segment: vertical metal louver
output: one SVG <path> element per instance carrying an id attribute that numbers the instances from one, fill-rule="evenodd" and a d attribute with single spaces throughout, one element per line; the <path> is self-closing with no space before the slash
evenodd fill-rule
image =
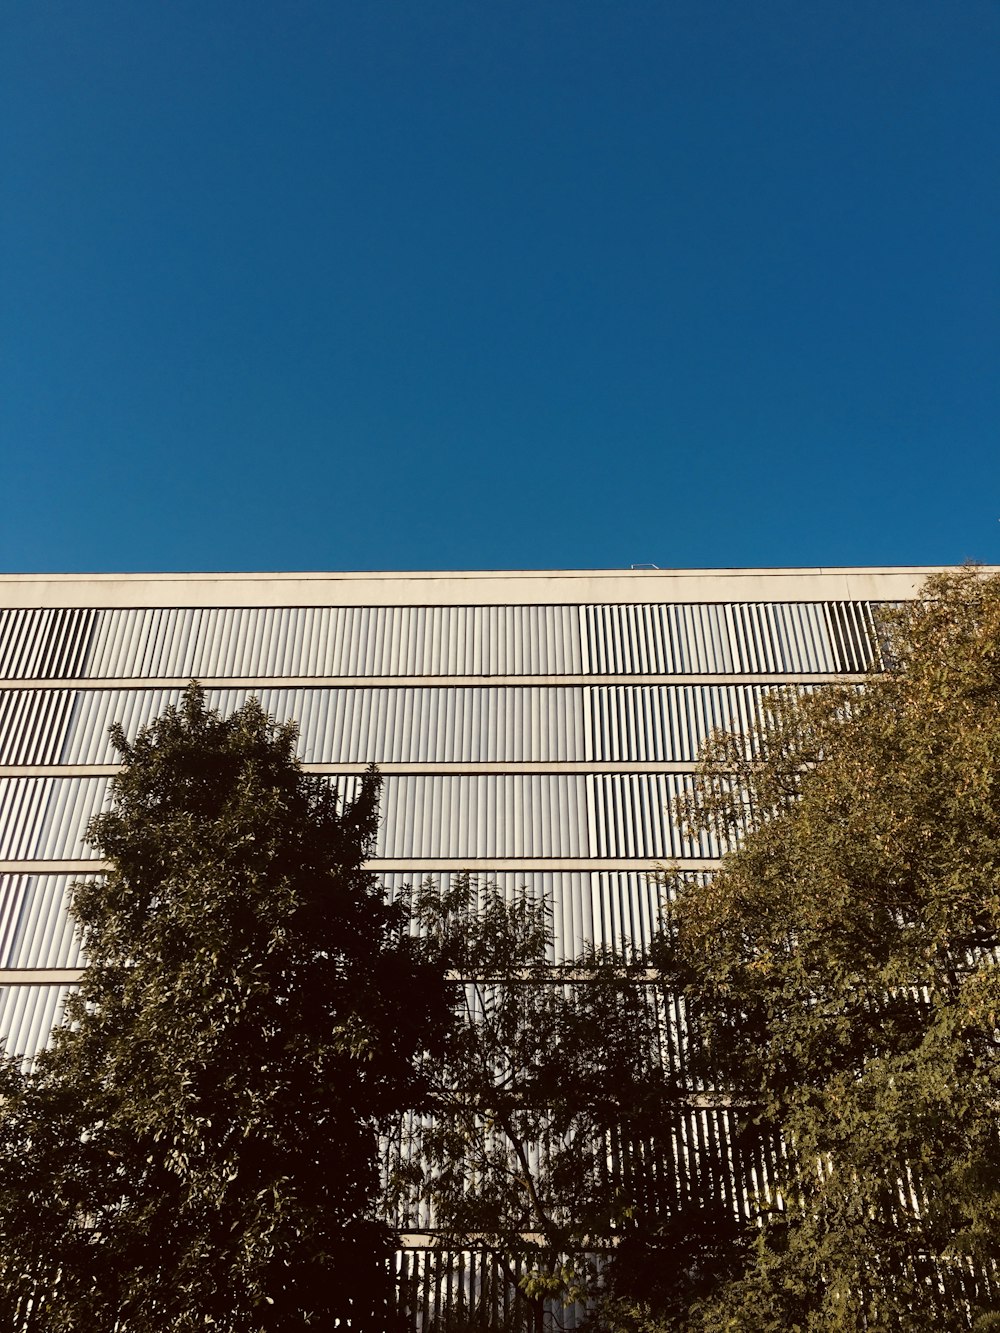
<path id="1" fill-rule="evenodd" d="M 83 839 L 89 820 L 103 807 L 107 798 L 108 778 L 0 778 L 0 860 L 60 860 L 93 859 L 97 854 Z"/>
<path id="2" fill-rule="evenodd" d="M 0 878 L 0 967 L 20 969 L 76 968 L 81 965 L 80 943 L 68 910 L 68 899 L 73 877 L 65 875 L 2 874 Z"/>
<path id="3" fill-rule="evenodd" d="M 0 609 L 0 679 L 69 679 L 83 674 L 99 612 L 90 609 L 51 608 L 47 609 Z"/>
<path id="4" fill-rule="evenodd" d="M 838 664 L 834 670 L 856 673 L 865 672 L 877 666 L 880 660 L 878 631 L 872 606 L 867 603 L 830 602 L 823 605 Z"/>
<path id="5" fill-rule="evenodd" d="M 52 1028 L 61 1021 L 66 998 L 70 987 L 55 985 L 0 986 L 0 1040 L 3 1054 L 9 1057 L 21 1057 L 24 1069 L 28 1067 L 39 1052 L 48 1044 Z"/>
<path id="6" fill-rule="evenodd" d="M 675 808 L 678 798 L 691 789 L 692 779 L 686 775 L 662 774 L 600 774 L 588 776 L 592 814 L 590 855 L 595 857 L 672 859 L 721 857 L 729 848 L 708 832 L 695 837 L 687 836 L 680 827 Z"/>
<path id="7" fill-rule="evenodd" d="M 9 689 L 0 691 L 0 765 L 51 765 L 59 762 L 72 722 L 73 692 L 63 689 L 46 689 L 26 690 Z"/>

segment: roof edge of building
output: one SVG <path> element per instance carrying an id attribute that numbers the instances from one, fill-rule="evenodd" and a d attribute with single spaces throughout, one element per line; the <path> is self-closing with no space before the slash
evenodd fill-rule
<path id="1" fill-rule="evenodd" d="M 635 602 L 711 602 L 862 600 L 896 600 L 912 598 L 929 575 L 957 566 L 789 568 L 423 571 L 280 572 L 41 573 L 0 574 L 0 607 L 281 606 L 551 604 Z"/>

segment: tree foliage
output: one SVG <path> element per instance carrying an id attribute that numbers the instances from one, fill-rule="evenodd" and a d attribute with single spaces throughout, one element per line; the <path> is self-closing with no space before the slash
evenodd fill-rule
<path id="1" fill-rule="evenodd" d="M 76 885 L 72 904 L 89 964 L 51 1046 L 27 1075 L 6 1068 L 0 1135 L 0 1295 L 6 1302 L 6 1327 L 139 1333 L 211 1329 L 226 1333 L 337 1327 L 382 1331 L 392 1325 L 387 1229 L 376 1220 L 378 1130 L 422 1095 L 417 1056 L 442 1031 L 446 1013 L 441 975 L 423 961 L 365 865 L 376 831 L 379 778 L 369 772 L 354 800 L 341 800 L 328 782 L 302 773 L 294 757 L 295 729 L 273 726 L 254 699 L 227 719 L 206 708 L 201 691 L 192 685 L 179 709 L 170 709 L 130 743 L 113 731 L 123 765 L 112 783 L 113 804 L 90 825 L 89 840 L 109 865 L 106 873 Z"/>
<path id="2" fill-rule="evenodd" d="M 487 1259 L 468 1307 L 441 1312 L 442 1325 L 450 1329 L 541 1329 L 545 1309 L 592 1294 L 599 1285 L 602 1257 L 615 1231 L 630 1225 L 638 1207 L 633 1187 L 642 1173 L 641 1149 L 662 1127 L 677 1090 L 660 1056 L 662 1020 L 657 989 L 648 983 L 646 968 L 636 960 L 592 954 L 564 968 L 551 963 L 552 929 L 548 910 L 523 890 L 507 902 L 498 886 L 456 876 L 447 889 L 428 882 L 412 894 L 413 918 L 451 973 L 454 1022 L 442 1059 L 433 1064 L 427 1113 L 407 1120 L 394 1179 L 395 1205 L 412 1228 L 427 1227 L 440 1253 L 474 1250 Z"/>
<path id="3" fill-rule="evenodd" d="M 752 1200 L 760 1215 L 742 1270 L 669 1327 L 704 1330 L 907 1330 L 993 1326 L 1000 1304 L 995 1267 L 1000 1220 L 1000 954 L 1000 579 L 969 569 L 930 580 L 921 600 L 885 614 L 882 668 L 861 688 L 849 685 L 777 694 L 753 736 L 718 736 L 708 749 L 687 818 L 696 826 L 741 835 L 742 844 L 707 886 L 676 880 L 677 897 L 658 959 L 666 981 L 686 996 L 697 1019 L 698 1059 L 721 1093 L 756 1107 L 761 1133 L 779 1142 L 773 1187 Z"/>

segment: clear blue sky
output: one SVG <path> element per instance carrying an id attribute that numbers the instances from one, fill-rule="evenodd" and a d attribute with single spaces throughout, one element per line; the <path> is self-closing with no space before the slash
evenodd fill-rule
<path id="1" fill-rule="evenodd" d="M 1000 3 L 989 0 L 218 0 L 9 0 L 0 19 L 0 570 L 507 568 L 943 563 L 1000 557 Z"/>

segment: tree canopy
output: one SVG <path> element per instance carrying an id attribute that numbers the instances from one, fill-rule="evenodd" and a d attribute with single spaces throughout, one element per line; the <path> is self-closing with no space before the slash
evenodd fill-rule
<path id="1" fill-rule="evenodd" d="M 717 736 L 708 749 L 686 816 L 694 825 L 740 835 L 742 843 L 706 885 L 676 877 L 676 899 L 657 959 L 666 984 L 686 996 L 692 1016 L 692 1053 L 721 1095 L 754 1109 L 760 1133 L 774 1142 L 778 1175 L 768 1190 L 742 1181 L 759 1218 L 737 1272 L 663 1328 L 777 1333 L 789 1330 L 907 1330 L 994 1327 L 1000 1305 L 995 1266 L 1000 1216 L 1000 579 L 972 568 L 930 579 L 919 601 L 883 613 L 882 666 L 863 684 L 777 691 L 753 734 Z"/>
<path id="2" fill-rule="evenodd" d="M 208 1328 L 226 1333 L 334 1327 L 381 1331 L 393 1326 L 393 1296 L 386 1259 L 392 1236 L 377 1219 L 378 1131 L 423 1095 L 418 1056 L 442 1033 L 446 1014 L 441 974 L 423 960 L 365 864 L 376 831 L 379 779 L 370 771 L 353 799 L 341 798 L 325 779 L 304 774 L 294 758 L 295 728 L 273 726 L 254 699 L 225 719 L 206 707 L 201 690 L 192 685 L 179 709 L 170 709 L 129 744 L 119 728 L 112 735 L 123 765 L 112 783 L 112 806 L 92 822 L 88 837 L 109 868 L 75 887 L 72 906 L 89 964 L 53 1041 L 26 1076 L 7 1066 L 0 1115 L 0 1294 L 11 1327 L 157 1333 Z"/>

